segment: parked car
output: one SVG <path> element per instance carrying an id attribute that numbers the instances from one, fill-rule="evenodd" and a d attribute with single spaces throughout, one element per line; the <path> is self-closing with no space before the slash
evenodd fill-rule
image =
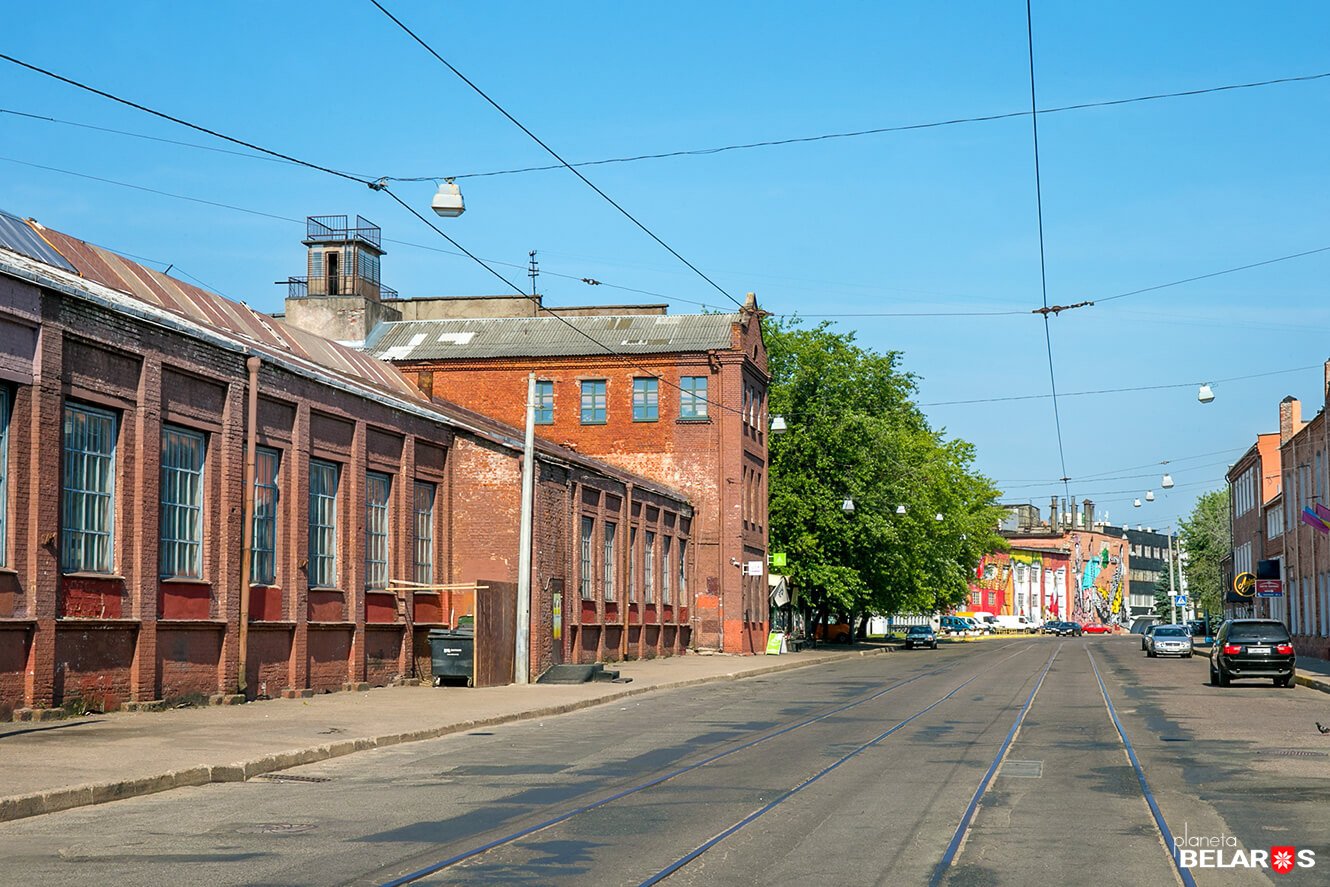
<path id="1" fill-rule="evenodd" d="M 1059 633 L 1057 627 L 1064 623 L 1056 620 L 1051 620 L 1043 623 L 1043 624 L 1040 630 L 1042 634 L 1051 634 L 1055 635 Z"/>
<path id="2" fill-rule="evenodd" d="M 1223 623 L 1210 650 L 1210 683 L 1217 686 L 1228 686 L 1233 679 L 1258 678 L 1271 678 L 1275 686 L 1290 687 L 1294 678 L 1296 657 L 1287 627 L 1281 622 L 1273 620 L 1235 619 Z"/>
<path id="3" fill-rule="evenodd" d="M 1080 623 L 1072 621 L 1062 621 L 1054 624 L 1057 626 L 1055 633 L 1059 636 L 1081 636 L 1083 632 L 1083 628 Z"/>
<path id="4" fill-rule="evenodd" d="M 1192 641 L 1188 627 L 1184 625 L 1163 625 L 1155 628 L 1146 638 L 1148 644 L 1147 651 L 1148 657 L 1152 658 L 1162 655 L 1177 655 L 1184 658 L 1190 658 L 1192 654 Z"/>
<path id="5" fill-rule="evenodd" d="M 1111 626 L 1100 623 L 1092 623 L 1084 625 L 1082 629 L 1085 634 L 1106 634 L 1111 632 Z"/>
<path id="6" fill-rule="evenodd" d="M 938 649 L 938 642 L 936 634 L 930 626 L 911 626 L 905 636 L 904 643 L 905 649 L 912 649 L 917 646 L 925 646 L 934 649 Z"/>
<path id="7" fill-rule="evenodd" d="M 1157 629 L 1164 626 L 1157 623 L 1146 626 L 1142 632 L 1141 649 L 1147 652 L 1149 651 L 1148 641 L 1153 632 Z"/>
<path id="8" fill-rule="evenodd" d="M 1038 631 L 1039 625 L 1034 619 L 1021 615 L 991 615 L 986 618 L 990 626 L 997 632 L 1007 632 L 1034 633 Z"/>
<path id="9" fill-rule="evenodd" d="M 941 617 L 939 630 L 944 633 L 955 635 L 963 635 L 971 633 L 974 629 L 971 623 L 966 619 L 956 616 L 947 615 Z"/>

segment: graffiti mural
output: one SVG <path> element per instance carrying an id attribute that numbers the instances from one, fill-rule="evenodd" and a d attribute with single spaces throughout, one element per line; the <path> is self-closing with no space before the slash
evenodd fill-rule
<path id="1" fill-rule="evenodd" d="M 1068 591 L 1069 572 L 1066 553 L 1029 548 L 989 554 L 980 561 L 974 579 L 969 583 L 970 595 L 969 608 L 974 611 L 1005 615 L 1021 615 L 1041 621 L 1068 617 L 1071 601 Z"/>
<path id="2" fill-rule="evenodd" d="M 1125 582 L 1126 571 L 1125 556 L 1125 543 L 1119 539 L 1100 539 L 1075 533 L 1071 535 L 1072 549 L 1072 575 L 1078 580 L 1070 618 L 1076 621 L 1108 624 L 1129 622 Z"/>

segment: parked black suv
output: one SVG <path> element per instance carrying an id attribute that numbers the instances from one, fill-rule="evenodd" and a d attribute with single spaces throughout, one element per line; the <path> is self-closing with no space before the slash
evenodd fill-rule
<path id="1" fill-rule="evenodd" d="M 1276 686 L 1287 687 L 1292 686 L 1295 666 L 1295 655 L 1288 629 L 1282 622 L 1272 620 L 1236 619 L 1224 623 L 1214 641 L 1210 654 L 1210 684 L 1227 687 L 1232 679 L 1259 678 L 1271 678 Z"/>

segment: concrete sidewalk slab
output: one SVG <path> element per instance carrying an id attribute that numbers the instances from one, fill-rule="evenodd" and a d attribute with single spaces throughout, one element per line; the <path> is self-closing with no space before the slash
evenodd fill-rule
<path id="1" fill-rule="evenodd" d="M 422 740 L 522 719 L 551 716 L 644 693 L 716 681 L 733 680 L 891 651 L 892 646 L 808 650 L 777 656 L 692 655 L 613 665 L 630 683 L 536 684 L 477 689 L 402 686 L 322 695 L 307 699 L 275 699 L 243 705 L 97 715 L 74 720 L 0 724 L 0 822 L 211 782 L 244 781 L 255 776 L 369 749 Z"/>

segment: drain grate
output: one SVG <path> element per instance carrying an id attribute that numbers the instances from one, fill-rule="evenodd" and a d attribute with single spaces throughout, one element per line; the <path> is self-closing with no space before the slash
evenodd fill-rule
<path id="1" fill-rule="evenodd" d="M 1001 776 L 1017 778 L 1042 778 L 1042 761 L 1021 761 L 1011 760 L 1003 763 L 1000 773 Z"/>
<path id="2" fill-rule="evenodd" d="M 271 774 L 260 774 L 253 778 L 269 780 L 276 782 L 305 783 L 324 783 L 332 780 L 328 777 L 304 776 L 289 774 L 273 773 Z"/>
<path id="3" fill-rule="evenodd" d="M 1299 757 L 1306 757 L 1311 758 L 1327 756 L 1328 752 L 1298 749 L 1267 749 L 1259 751 L 1259 754 L 1270 756 Z"/>

